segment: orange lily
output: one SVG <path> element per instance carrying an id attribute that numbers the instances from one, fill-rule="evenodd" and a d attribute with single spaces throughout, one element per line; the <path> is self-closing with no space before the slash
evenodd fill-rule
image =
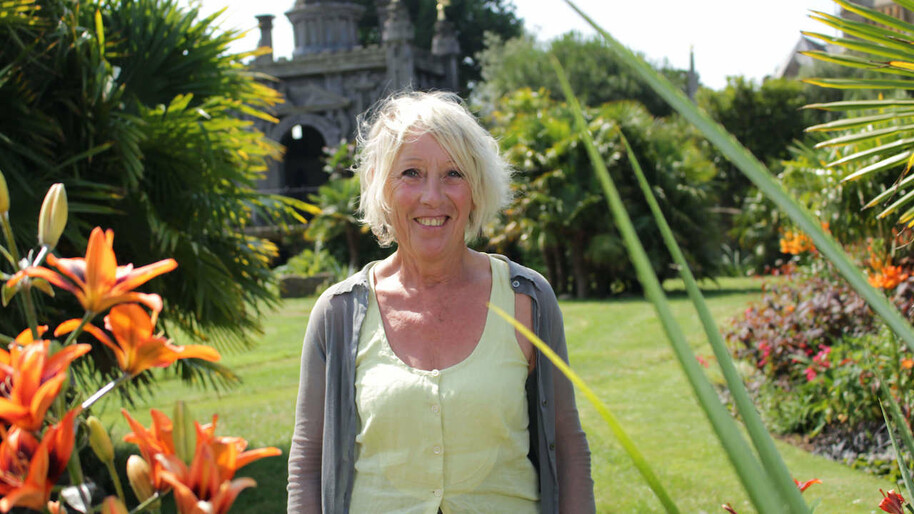
<path id="1" fill-rule="evenodd" d="M 249 478 L 233 479 L 236 470 L 260 458 L 282 454 L 279 449 L 272 447 L 246 451 L 247 443 L 243 438 L 215 436 L 217 416 L 213 417 L 212 423 L 202 425 L 195 423 L 197 437 L 194 455 L 190 467 L 176 455 L 173 440 L 173 423 L 163 412 L 151 409 L 153 423 L 149 431 L 123 410 L 121 411 L 134 431 L 126 436 L 123 440 L 137 444 L 143 457 L 152 467 L 152 480 L 156 489 L 162 491 L 172 488 L 179 513 L 208 514 L 227 512 L 239 493 L 245 488 L 255 486 L 256 482 Z"/>
<path id="2" fill-rule="evenodd" d="M 53 486 L 66 468 L 73 449 L 75 436 L 74 425 L 75 417 L 79 410 L 75 409 L 67 413 L 61 422 L 48 428 L 40 444 L 32 433 L 19 427 L 14 427 L 7 432 L 3 430 L 3 440 L 0 444 L 0 493 L 3 497 L 0 501 L 0 511 L 7 512 L 17 506 L 42 511 L 47 504 Z"/>
<path id="3" fill-rule="evenodd" d="M 245 439 L 238 437 L 215 436 L 216 423 L 218 418 L 214 414 L 212 423 L 202 425 L 195 423 L 197 435 L 196 452 L 203 446 L 211 446 L 219 474 L 219 479 L 224 482 L 233 478 L 236 471 L 250 463 L 265 457 L 276 456 L 282 454 L 278 448 L 270 447 L 246 451 L 248 443 Z"/>
<path id="4" fill-rule="evenodd" d="M 14 343 L 10 347 L 10 353 L 0 350 L 0 375 L 9 385 L 5 393 L 0 396 L 0 419 L 30 431 L 38 431 L 41 427 L 46 412 L 66 380 L 66 372 L 71 362 L 91 349 L 91 345 L 85 344 L 70 345 L 49 356 L 49 341 L 36 341 L 21 347 Z M 31 336 L 24 337 L 20 334 L 22 340 L 30 340 Z"/>
<path id="5" fill-rule="evenodd" d="M 903 506 L 906 502 L 902 495 L 891 490 L 887 493 L 880 489 L 883 496 L 883 499 L 878 506 L 882 510 L 894 514 L 905 514 Z"/>
<path id="6" fill-rule="evenodd" d="M 246 451 L 247 441 L 239 437 L 224 437 L 214 436 L 217 417 L 213 416 L 212 423 L 204 425 L 195 422 L 197 438 L 194 456 L 190 468 L 175 455 L 157 457 L 162 468 L 160 472 L 162 480 L 172 485 L 178 511 L 182 514 L 223 513 L 228 511 L 240 492 L 245 488 L 256 486 L 256 482 L 248 477 L 233 479 L 236 471 L 247 464 L 265 457 L 281 455 L 279 448 L 270 447 Z"/>
<path id="7" fill-rule="evenodd" d="M 57 269 L 60 273 L 38 266 L 25 269 L 15 275 L 6 284 L 12 288 L 23 276 L 44 278 L 52 284 L 73 293 L 86 311 L 97 313 L 102 312 L 115 305 L 127 302 L 139 302 L 157 312 L 162 310 L 162 300 L 157 294 L 136 293 L 132 290 L 153 278 L 176 268 L 177 264 L 174 259 L 167 259 L 135 269 L 132 265 L 118 266 L 113 248 L 113 231 L 96 227 L 90 234 L 85 258 L 58 258 L 49 253 L 47 263 Z"/>
<path id="8" fill-rule="evenodd" d="M 168 489 L 168 485 L 162 482 L 159 473 L 161 467 L 156 458 L 157 455 L 176 455 L 173 439 L 173 423 L 164 413 L 155 409 L 151 409 L 152 424 L 149 430 L 129 415 L 127 411 L 122 408 L 122 413 L 133 431 L 125 435 L 123 440 L 137 445 L 144 460 L 152 467 L 151 474 L 153 485 L 157 491 L 163 491 Z"/>
<path id="9" fill-rule="evenodd" d="M 248 477 L 244 477 L 228 481 L 220 482 L 215 478 L 216 470 L 215 459 L 211 447 L 204 445 L 196 453 L 190 469 L 176 456 L 159 455 L 158 459 L 163 468 L 161 475 L 163 480 L 172 486 L 176 505 L 179 514 L 222 514 L 228 512 L 238 495 L 243 489 L 256 486 L 256 481 Z"/>
<path id="10" fill-rule="evenodd" d="M 120 368 L 130 376 L 134 376 L 152 367 L 166 367 L 179 359 L 190 358 L 197 358 L 209 361 L 216 361 L 220 359 L 219 353 L 213 348 L 203 345 L 195 345 L 175 346 L 168 339 L 153 334 L 156 317 L 155 312 L 151 318 L 143 308 L 136 304 L 123 304 L 113 307 L 105 319 L 105 326 L 114 336 L 114 340 L 92 324 L 86 323 L 83 329 L 90 333 L 114 352 Z M 82 321 L 77 319 L 71 319 L 59 325 L 55 331 L 55 336 L 75 330 Z"/>

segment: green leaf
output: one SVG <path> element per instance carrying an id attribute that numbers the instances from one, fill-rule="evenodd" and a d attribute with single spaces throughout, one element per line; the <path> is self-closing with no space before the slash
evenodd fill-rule
<path id="1" fill-rule="evenodd" d="M 661 502 L 668 513 L 678 513 L 678 509 L 653 471 L 635 444 L 624 430 L 610 409 L 583 380 L 550 347 L 525 326 L 497 306 L 487 302 L 487 307 L 504 319 L 523 335 L 560 371 L 580 390 L 596 409 L 607 424 L 649 486 Z"/>
<path id="2" fill-rule="evenodd" d="M 885 191 L 876 196 L 864 206 L 864 209 L 871 208 L 889 197 L 893 195 L 913 182 L 914 182 L 914 175 L 909 175 L 899 182 L 895 183 Z"/>
<path id="3" fill-rule="evenodd" d="M 824 87 L 838 89 L 868 89 L 872 90 L 885 89 L 900 89 L 907 90 L 914 89 L 914 80 L 867 79 L 867 78 L 856 79 L 836 78 L 817 78 L 813 79 L 804 79 L 803 82 Z"/>
<path id="4" fill-rule="evenodd" d="M 914 111 L 893 111 L 888 113 L 859 117 L 841 119 L 805 128 L 807 132 L 823 131 L 835 131 L 866 127 L 881 122 L 894 120 L 914 115 Z"/>
<path id="5" fill-rule="evenodd" d="M 754 505 L 763 513 L 783 512 L 784 500 L 765 474 L 726 408 L 722 405 L 716 392 L 701 370 L 700 366 L 671 311 L 665 295 L 618 192 L 594 143 L 581 109 L 558 60 L 553 56 L 552 63 L 558 75 L 565 97 L 571 105 L 576 124 L 596 173 L 604 191 L 613 219 L 621 235 L 645 292 L 645 296 L 652 302 L 673 350 L 713 428 L 717 434 Z M 797 512 L 806 512 L 801 498 L 800 503 L 803 508 Z"/>
<path id="6" fill-rule="evenodd" d="M 802 501 L 801 494 L 798 490 L 789 471 L 775 446 L 744 385 L 741 377 L 734 364 L 731 356 L 687 262 L 664 216 L 630 144 L 620 127 L 618 133 L 626 149 L 627 155 L 665 243 L 679 269 L 680 275 L 685 284 L 687 292 L 698 314 L 705 332 L 727 384 L 728 389 L 746 426 L 747 430 L 769 479 L 774 482 L 782 496 L 799 505 Z"/>
<path id="7" fill-rule="evenodd" d="M 907 426 L 906 420 L 902 417 L 893 417 L 894 424 L 890 421 L 882 401 L 880 398 L 879 402 L 880 406 L 893 449 L 900 470 L 907 490 L 908 497 L 910 498 L 914 489 L 914 485 L 912 485 L 911 476 L 903 455 L 896 440 L 894 426 L 903 425 Z M 887 392 L 883 383 L 881 383 L 884 397 Z M 893 399 L 889 393 L 888 397 L 894 402 L 894 397 Z"/>
<path id="8" fill-rule="evenodd" d="M 854 143 L 887 136 L 909 132 L 914 132 L 914 125 L 904 125 L 906 126 L 891 127 L 858 133 L 852 133 L 815 144 L 815 148 L 820 148 L 832 146 L 842 146 L 850 143 Z"/>
<path id="9" fill-rule="evenodd" d="M 807 104 L 803 109 L 816 109 L 832 111 L 861 110 L 874 109 L 885 109 L 897 107 L 914 107 L 914 100 L 902 99 L 886 99 L 882 100 L 853 100 L 824 103 Z"/>
<path id="10" fill-rule="evenodd" d="M 887 158 L 865 167 L 845 177 L 842 181 L 847 182 L 858 180 L 869 174 L 884 170 L 900 164 L 906 162 L 913 152 L 912 151 L 908 151 Z"/>
<path id="11" fill-rule="evenodd" d="M 914 144 L 914 138 L 894 140 L 892 142 L 866 149 L 846 156 L 828 164 L 828 167 L 837 167 L 856 160 L 876 155 L 889 150 L 894 150 Z"/>
<path id="12" fill-rule="evenodd" d="M 11 299 L 19 292 L 20 288 L 20 284 L 16 284 L 15 286 L 8 286 L 5 282 L 0 289 L 0 301 L 3 307 L 7 307 Z"/>

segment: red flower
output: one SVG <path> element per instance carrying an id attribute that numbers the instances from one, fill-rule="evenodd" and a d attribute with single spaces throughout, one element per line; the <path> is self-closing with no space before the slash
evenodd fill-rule
<path id="1" fill-rule="evenodd" d="M 904 514 L 903 505 L 906 503 L 901 494 L 897 493 L 893 490 L 891 490 L 886 494 L 881 488 L 880 491 L 883 495 L 883 499 L 879 505 L 880 509 L 891 514 Z"/>
<path id="2" fill-rule="evenodd" d="M 795 478 L 794 481 L 796 485 L 802 493 L 812 485 L 817 484 L 822 484 L 821 480 L 815 478 L 805 482 L 801 482 Z"/>
<path id="3" fill-rule="evenodd" d="M 48 428 L 40 443 L 32 433 L 19 427 L 14 427 L 7 432 L 3 430 L 3 439 L 0 445 L 0 511 L 7 512 L 14 507 L 24 507 L 36 510 L 43 510 L 47 504 L 53 486 L 66 468 L 74 445 L 74 421 L 78 408 L 66 414 L 61 422 Z"/>

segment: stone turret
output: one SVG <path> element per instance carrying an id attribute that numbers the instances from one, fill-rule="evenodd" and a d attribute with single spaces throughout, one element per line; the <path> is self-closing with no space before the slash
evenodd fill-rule
<path id="1" fill-rule="evenodd" d="M 447 88 L 457 92 L 459 86 L 459 79 L 457 61 L 460 54 L 460 46 L 457 37 L 457 32 L 452 23 L 446 19 L 444 8 L 450 3 L 450 0 L 438 0 L 438 14 L 435 26 L 435 33 L 433 38 L 431 51 L 434 56 L 441 58 L 444 63 L 445 68 Z"/>
<path id="2" fill-rule="evenodd" d="M 395 90 L 413 86 L 413 79 L 415 64 L 415 58 L 412 45 L 415 30 L 406 7 L 398 0 L 393 0 L 387 5 L 382 28 L 382 42 L 386 50 L 388 88 Z"/>
<path id="3" fill-rule="evenodd" d="M 358 22 L 365 8 L 349 0 L 297 0 L 293 8 L 286 15 L 292 24 L 295 46 L 293 58 L 320 52 L 329 51 L 350 50 L 359 46 L 358 35 Z"/>
<path id="4" fill-rule="evenodd" d="M 258 48 L 267 47 L 271 49 L 268 54 L 258 56 L 255 61 L 257 63 L 269 63 L 273 61 L 273 44 L 272 39 L 273 19 L 276 17 L 268 14 L 256 16 L 261 34 L 260 40 L 258 44 Z"/>

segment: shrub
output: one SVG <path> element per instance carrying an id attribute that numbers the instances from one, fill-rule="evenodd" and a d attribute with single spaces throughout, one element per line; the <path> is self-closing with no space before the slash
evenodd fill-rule
<path id="1" fill-rule="evenodd" d="M 914 402 L 914 359 L 908 349 L 897 341 L 888 329 L 878 323 L 872 311 L 858 295 L 829 269 L 815 261 L 768 282 L 761 300 L 747 308 L 735 321 L 727 335 L 737 357 L 750 364 L 747 380 L 770 427 L 777 432 L 801 434 L 812 441 L 820 452 L 835 458 L 861 462 L 860 454 L 885 453 L 886 440 L 878 399 L 880 384 L 884 382 L 898 401 L 906 417 L 910 416 Z M 902 273 L 900 283 L 890 283 L 889 297 L 901 311 L 910 317 L 914 303 L 914 280 Z M 881 266 L 870 271 L 870 282 L 884 281 L 883 271 L 888 268 L 910 269 L 911 263 L 904 260 L 899 266 Z M 885 472 L 885 464 L 874 467 Z M 871 268 L 878 261 L 869 259 Z"/>

